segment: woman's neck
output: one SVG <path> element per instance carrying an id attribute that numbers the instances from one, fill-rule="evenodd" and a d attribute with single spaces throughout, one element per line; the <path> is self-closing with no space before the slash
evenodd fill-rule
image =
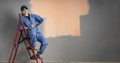
<path id="1" fill-rule="evenodd" d="M 28 13 L 24 15 L 26 16 L 30 15 L 28 14 Z"/>

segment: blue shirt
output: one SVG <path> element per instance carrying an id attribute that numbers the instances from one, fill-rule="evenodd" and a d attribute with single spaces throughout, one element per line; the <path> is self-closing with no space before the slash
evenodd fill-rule
<path id="1" fill-rule="evenodd" d="M 34 28 L 26 30 L 28 31 L 28 33 L 35 31 L 33 32 L 39 31 L 37 27 L 39 25 L 44 21 L 43 18 L 37 15 L 33 14 L 29 14 L 30 19 L 29 20 L 26 16 L 22 15 L 21 16 L 22 20 L 24 24 L 24 27 L 28 27 L 28 28 L 32 26 L 32 24 L 37 23 L 38 23 Z M 22 30 L 22 25 L 20 25 L 20 29 Z M 18 23 L 20 23 L 20 19 L 19 18 Z"/>

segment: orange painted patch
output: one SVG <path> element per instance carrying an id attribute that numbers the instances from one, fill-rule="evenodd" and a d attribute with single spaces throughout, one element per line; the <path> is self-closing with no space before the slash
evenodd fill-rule
<path id="1" fill-rule="evenodd" d="M 45 18 L 46 18 L 46 20 L 44 24 L 44 35 L 47 37 L 66 36 L 64 35 L 80 36 L 80 15 L 86 15 L 88 12 L 89 8 L 88 1 L 86 0 L 31 0 L 31 8 L 32 6 L 31 10 L 32 12 L 41 16 Z"/>

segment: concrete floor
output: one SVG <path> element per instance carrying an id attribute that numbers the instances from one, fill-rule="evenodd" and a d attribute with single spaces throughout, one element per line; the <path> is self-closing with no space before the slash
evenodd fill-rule
<path id="1" fill-rule="evenodd" d="M 59 62 L 55 62 L 53 61 L 51 62 L 43 62 L 46 63 L 120 63 L 120 62 L 61 62 L 63 61 Z M 17 63 L 37 63 L 33 61 L 31 62 L 25 62 L 19 61 L 21 62 L 14 62 Z M 7 62 L 0 62 L 1 63 L 9 63 Z M 40 61 L 39 63 L 41 63 Z"/>

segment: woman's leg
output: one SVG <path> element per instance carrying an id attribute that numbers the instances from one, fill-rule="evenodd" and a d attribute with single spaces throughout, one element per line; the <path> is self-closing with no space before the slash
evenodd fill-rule
<path id="1" fill-rule="evenodd" d="M 38 57 L 39 55 L 40 57 L 41 53 L 42 55 L 45 50 L 48 44 L 47 40 L 46 40 L 40 32 L 37 32 L 37 39 L 41 44 L 41 45 L 38 52 L 37 53 Z"/>
<path id="2" fill-rule="evenodd" d="M 31 32 L 29 33 L 28 34 L 30 39 L 31 45 L 32 43 L 33 48 L 35 48 L 37 40 L 36 37 L 36 33 L 35 32 Z"/>

